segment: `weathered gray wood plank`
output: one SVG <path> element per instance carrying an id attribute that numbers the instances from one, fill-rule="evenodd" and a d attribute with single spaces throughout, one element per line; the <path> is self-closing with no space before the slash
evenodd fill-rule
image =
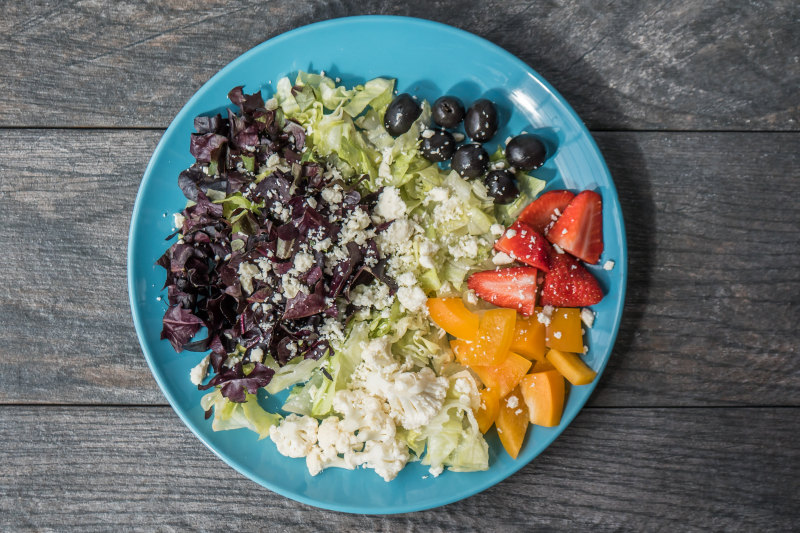
<path id="1" fill-rule="evenodd" d="M 174 3 L 126 1 L 122 2 L 11 2 L 4 6 L 0 29 L 0 62 L 4 67 L 0 82 L 0 125 L 43 126 L 166 126 L 186 100 L 220 68 L 252 46 L 295 27 L 330 18 L 369 13 L 415 16 L 455 25 L 499 44 L 535 68 L 563 93 L 589 125 L 596 129 L 717 129 L 798 130 L 800 115 L 797 89 L 800 84 L 800 34 L 795 30 L 800 18 L 800 6 L 792 0 L 776 0 L 768 2 L 625 1 L 619 2 L 538 2 L 491 0 L 424 2 L 275 0 L 271 1 Z"/>
<path id="2" fill-rule="evenodd" d="M 404 515 L 364 517 L 317 510 L 269 492 L 227 467 L 200 443 L 168 408 L 42 407 L 28 406 L 4 409 L 0 414 L 5 437 L 0 455 L 0 529 L 18 531 L 74 528 L 82 531 L 175 529 L 214 530 L 224 527 L 234 530 L 307 531 L 332 530 L 383 531 L 520 531 L 561 529 L 602 531 L 647 530 L 789 531 L 800 521 L 797 498 L 800 487 L 800 419 L 798 409 L 587 409 L 543 455 L 507 480 L 481 494 L 440 509 Z"/>
<path id="3" fill-rule="evenodd" d="M 800 363 L 798 356 L 800 309 L 800 205 L 791 199 L 800 194 L 800 134 L 598 133 L 596 137 L 616 179 L 627 223 L 630 254 L 628 301 L 617 346 L 591 404 L 601 406 L 732 405 L 799 405 Z M 4 250 L 4 272 L 0 280 L 0 359 L 4 363 L 0 385 L 0 402 L 164 403 L 139 349 L 128 310 L 125 265 L 126 237 L 131 209 L 140 177 L 160 133 L 145 131 L 21 131 L 0 131 L 0 159 L 6 163 L 0 174 L 0 249 Z"/>

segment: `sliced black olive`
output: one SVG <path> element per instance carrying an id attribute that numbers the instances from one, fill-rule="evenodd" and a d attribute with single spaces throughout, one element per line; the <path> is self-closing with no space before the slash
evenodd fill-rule
<path id="1" fill-rule="evenodd" d="M 401 93 L 394 98 L 387 108 L 384 118 L 384 125 L 387 131 L 393 136 L 398 136 L 408 131 L 413 123 L 419 116 L 421 112 L 421 108 L 413 98 L 407 93 Z"/>
<path id="2" fill-rule="evenodd" d="M 486 142 L 490 140 L 495 134 L 498 128 L 498 118 L 496 109 L 493 103 L 486 99 L 479 99 L 473 103 L 467 111 L 464 121 L 464 125 L 466 133 L 473 141 Z"/>
<path id="3" fill-rule="evenodd" d="M 437 99 L 432 106 L 431 110 L 433 121 L 438 125 L 444 128 L 454 128 L 461 122 L 464 117 L 465 111 L 464 106 L 458 98 L 451 96 L 444 96 Z"/>
<path id="4" fill-rule="evenodd" d="M 432 162 L 441 162 L 450 159 L 453 155 L 456 149 L 456 142 L 452 134 L 444 130 L 426 130 L 422 135 L 422 140 L 419 150 L 422 156 Z"/>
<path id="5" fill-rule="evenodd" d="M 546 149 L 542 142 L 534 136 L 529 134 L 521 134 L 511 139 L 506 146 L 505 155 L 508 162 L 515 168 L 525 171 L 533 170 L 542 166 L 546 159 Z"/>
<path id="6" fill-rule="evenodd" d="M 513 201 L 519 194 L 519 190 L 515 182 L 514 174 L 505 168 L 500 170 L 494 170 L 488 173 L 484 180 L 487 187 L 488 194 L 493 198 L 495 203 L 504 204 Z"/>
<path id="7" fill-rule="evenodd" d="M 487 153 L 480 144 L 474 143 L 469 143 L 459 147 L 454 154 L 451 161 L 451 168 L 463 177 L 472 178 L 482 175 L 488 167 L 489 157 Z"/>

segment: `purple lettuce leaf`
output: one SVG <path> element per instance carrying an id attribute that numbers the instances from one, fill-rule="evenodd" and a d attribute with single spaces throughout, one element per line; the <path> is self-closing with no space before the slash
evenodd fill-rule
<path id="1" fill-rule="evenodd" d="M 161 334 L 161 339 L 168 339 L 176 352 L 182 351 L 185 344 L 187 344 L 191 339 L 204 325 L 203 321 L 187 309 L 177 305 L 169 308 L 166 312 L 163 319 L 163 326 Z"/>
<path id="2" fill-rule="evenodd" d="M 318 281 L 312 294 L 307 294 L 301 291 L 293 298 L 289 299 L 286 304 L 283 316 L 285 320 L 302 318 L 321 313 L 326 308 L 325 297 L 325 293 L 322 281 Z"/>
<path id="3" fill-rule="evenodd" d="M 226 370 L 218 374 L 214 377 L 205 385 L 198 385 L 198 390 L 206 390 L 212 387 L 221 386 L 221 392 L 223 396 L 236 403 L 242 403 L 246 401 L 246 392 L 252 394 L 256 394 L 259 388 L 267 386 L 276 372 L 260 363 L 254 363 L 254 367 L 249 374 L 245 375 L 243 371 L 243 366 L 240 361 L 232 368 Z"/>
<path id="4" fill-rule="evenodd" d="M 207 133 L 203 134 L 192 134 L 190 142 L 190 154 L 195 157 L 198 163 L 209 163 L 213 160 L 218 160 L 222 150 L 228 141 L 228 137 L 214 133 Z"/>

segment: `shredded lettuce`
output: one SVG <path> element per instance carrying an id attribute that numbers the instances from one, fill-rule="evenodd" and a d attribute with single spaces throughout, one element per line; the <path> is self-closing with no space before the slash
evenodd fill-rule
<path id="1" fill-rule="evenodd" d="M 488 469 L 488 445 L 479 430 L 478 425 L 467 398 L 456 389 L 455 380 L 451 380 L 450 387 L 442 410 L 425 427 L 406 433 L 409 446 L 421 460 L 422 464 L 430 466 L 432 471 L 436 472 L 447 466 L 452 471 L 475 471 Z"/>
<path id="2" fill-rule="evenodd" d="M 276 371 L 266 389 L 269 394 L 275 394 L 293 385 L 307 381 L 315 370 L 320 366 L 322 360 L 306 359 L 298 357 L 291 360 L 285 365 Z"/>
<path id="3" fill-rule="evenodd" d="M 204 410 L 214 409 L 214 418 L 212 424 L 212 430 L 219 431 L 246 428 L 259 434 L 259 440 L 268 436 L 271 428 L 279 423 L 282 418 L 279 414 L 270 413 L 264 410 L 258 403 L 257 396 L 246 392 L 246 401 L 242 403 L 233 402 L 223 396 L 219 388 L 202 397 L 201 405 Z"/>
<path id="4" fill-rule="evenodd" d="M 296 385 L 292 390 L 283 407 L 285 411 L 322 418 L 332 412 L 333 397 L 336 392 L 345 388 L 348 380 L 355 368 L 361 362 L 361 344 L 368 340 L 369 330 L 366 323 L 362 322 L 355 324 L 343 346 L 327 359 L 327 365 L 319 369 L 309 381 L 302 385 Z"/>

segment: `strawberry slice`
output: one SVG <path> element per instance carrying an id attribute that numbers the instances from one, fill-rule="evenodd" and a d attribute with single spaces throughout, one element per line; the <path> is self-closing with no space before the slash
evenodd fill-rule
<path id="1" fill-rule="evenodd" d="M 558 307 L 583 307 L 597 304 L 603 297 L 603 293 L 596 278 L 576 259 L 567 253 L 562 254 L 554 254 L 550 259 L 552 268 L 545 275 L 541 301 L 542 305 L 550 305 Z"/>
<path id="2" fill-rule="evenodd" d="M 516 260 L 546 272 L 549 268 L 550 245 L 544 237 L 530 226 L 518 220 L 512 224 L 494 246 L 496 250 L 507 254 Z"/>
<path id="3" fill-rule="evenodd" d="M 529 225 L 539 233 L 546 235 L 548 229 L 556 220 L 570 202 L 576 196 L 568 190 L 555 190 L 544 193 L 525 208 L 517 219 Z"/>
<path id="4" fill-rule="evenodd" d="M 603 249 L 602 210 L 602 199 L 600 195 L 593 191 L 586 190 L 581 192 L 571 201 L 557 221 L 547 233 L 547 238 L 553 243 L 588 263 L 594 264 L 598 262 Z"/>
<path id="5" fill-rule="evenodd" d="M 514 267 L 502 269 L 485 271 L 472 274 L 468 280 L 468 287 L 474 291 L 479 297 L 497 306 L 514 309 L 525 315 L 530 315 L 534 313 L 535 307 L 537 284 L 537 269 L 530 267 Z"/>

